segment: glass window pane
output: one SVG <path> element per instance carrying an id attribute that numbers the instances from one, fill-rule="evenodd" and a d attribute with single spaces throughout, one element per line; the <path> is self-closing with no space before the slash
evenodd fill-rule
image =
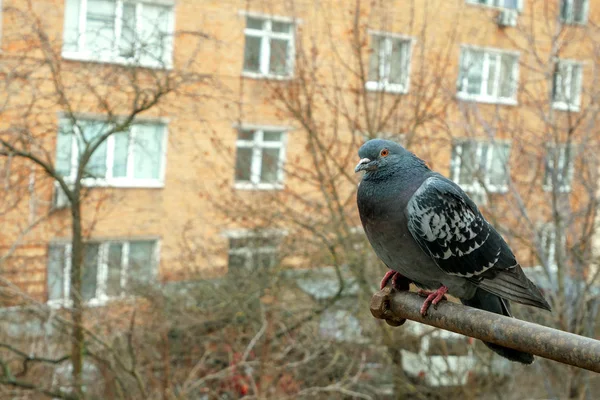
<path id="1" fill-rule="evenodd" d="M 400 84 L 404 84 L 408 66 L 407 61 L 407 54 L 409 45 L 406 41 L 398 40 L 392 40 L 392 51 L 390 60 L 388 81 L 391 83 Z"/>
<path id="2" fill-rule="evenodd" d="M 482 89 L 483 75 L 482 77 L 484 56 L 482 52 L 471 51 L 468 63 L 465 67 L 466 67 L 466 74 L 468 82 L 467 87 L 467 93 L 477 95 L 481 94 Z"/>
<path id="3" fill-rule="evenodd" d="M 122 177 L 126 177 L 127 171 L 128 152 L 129 136 L 129 132 L 118 132 L 113 135 L 114 141 L 113 171 L 113 177 L 118 178 Z"/>
<path id="4" fill-rule="evenodd" d="M 247 246 L 247 242 L 246 238 L 230 238 L 229 241 L 230 245 L 230 249 L 237 249 L 242 248 Z"/>
<path id="5" fill-rule="evenodd" d="M 262 30 L 264 21 L 265 20 L 261 19 L 247 16 L 246 19 L 247 28 L 252 29 Z"/>
<path id="6" fill-rule="evenodd" d="M 553 79 L 553 100 L 559 102 L 564 101 L 564 93 L 562 85 L 563 85 L 563 81 L 561 73 L 561 69 L 559 64 L 556 64 L 555 67 Z"/>
<path id="7" fill-rule="evenodd" d="M 475 174 L 478 168 L 477 155 L 477 143 L 473 141 L 469 142 L 463 142 L 461 145 L 462 149 L 461 158 L 461 164 L 459 175 L 459 183 L 464 185 L 465 184 L 473 184 L 475 181 Z"/>
<path id="8" fill-rule="evenodd" d="M 553 181 L 554 168 L 556 155 L 555 152 L 555 147 L 548 147 L 546 152 L 545 165 L 545 169 L 544 184 L 547 186 L 551 186 Z"/>
<path id="9" fill-rule="evenodd" d="M 244 71 L 253 72 L 260 72 L 260 62 L 261 48 L 262 38 L 258 37 L 248 36 L 248 34 L 245 38 L 244 61 L 244 65 L 243 67 Z"/>
<path id="10" fill-rule="evenodd" d="M 111 52 L 113 47 L 115 29 L 115 12 L 116 2 L 109 0 L 88 0 L 87 4 L 86 25 L 86 47 L 88 51 L 102 53 Z"/>
<path id="11" fill-rule="evenodd" d="M 570 98 L 569 100 L 571 104 L 575 105 L 579 104 L 580 91 L 581 85 L 580 86 L 581 80 L 581 65 L 571 65 L 571 70 L 570 93 Z"/>
<path id="12" fill-rule="evenodd" d="M 406 81 L 405 77 L 407 76 L 408 62 L 408 50 L 410 46 L 408 42 L 403 40 L 392 40 L 392 50 L 389 81 L 391 83 L 400 84 L 404 85 Z"/>
<path id="13" fill-rule="evenodd" d="M 154 276 L 154 252 L 155 242 L 151 241 L 137 241 L 135 242 L 130 242 L 129 251 L 129 259 L 127 279 L 128 286 L 134 288 L 138 285 L 150 283 Z"/>
<path id="14" fill-rule="evenodd" d="M 510 147 L 506 144 L 496 144 L 492 146 L 493 153 L 490 162 L 489 169 L 487 173 L 488 180 L 490 185 L 499 186 L 504 186 L 508 184 L 508 166 Z"/>
<path id="15" fill-rule="evenodd" d="M 271 44 L 269 73 L 276 75 L 288 75 L 288 68 L 289 44 L 289 40 L 283 39 L 271 39 L 270 44 Z"/>
<path id="16" fill-rule="evenodd" d="M 119 42 L 119 56 L 127 58 L 133 58 L 135 55 L 135 30 L 137 21 L 136 20 L 135 4 L 131 3 L 123 3 L 121 36 Z"/>
<path id="17" fill-rule="evenodd" d="M 263 141 L 268 142 L 279 142 L 281 139 L 281 132 L 279 132 L 265 131 L 263 134 Z"/>
<path id="18" fill-rule="evenodd" d="M 162 159 L 163 126 L 159 125 L 146 125 L 144 124 L 135 126 L 135 131 L 133 149 L 133 177 L 136 179 L 160 179 Z"/>
<path id="19" fill-rule="evenodd" d="M 80 157 L 87 147 L 95 145 L 100 136 L 104 134 L 109 127 L 103 121 L 80 121 L 79 126 L 83 131 L 83 137 L 86 143 L 79 141 L 79 149 Z M 89 159 L 85 169 L 86 174 L 91 177 L 98 178 L 105 178 L 107 169 L 106 164 L 107 144 L 106 139 L 93 153 Z"/>
<path id="20" fill-rule="evenodd" d="M 64 274 L 66 262 L 65 251 L 65 245 L 51 245 L 49 248 L 49 256 L 47 277 L 48 293 L 48 300 L 59 300 L 64 298 Z"/>
<path id="21" fill-rule="evenodd" d="M 141 24 L 141 29 L 139 37 L 139 43 L 141 54 L 141 60 L 143 63 L 156 64 L 161 64 L 165 62 L 165 51 L 167 42 L 169 39 L 168 26 L 172 8 L 168 7 L 144 3 L 142 7 Z"/>
<path id="22" fill-rule="evenodd" d="M 79 21 L 81 1 L 79 0 L 65 0 L 63 43 L 63 51 L 79 51 L 79 40 L 80 36 L 79 29 Z"/>
<path id="23" fill-rule="evenodd" d="M 274 32 L 285 33 L 289 33 L 291 29 L 292 24 L 284 22 L 272 21 L 272 31 Z"/>
<path id="24" fill-rule="evenodd" d="M 500 91 L 499 96 L 505 98 L 510 98 L 514 97 L 516 84 L 514 74 L 513 72 L 517 61 L 516 57 L 511 55 L 501 55 L 500 86 Z"/>
<path id="25" fill-rule="evenodd" d="M 261 172 L 261 176 L 260 181 L 266 183 L 274 183 L 278 181 L 279 162 L 280 148 L 264 148 L 262 151 L 263 155 L 262 159 Z"/>
<path id="26" fill-rule="evenodd" d="M 382 49 L 383 41 L 382 43 L 383 38 L 376 36 L 372 36 L 371 45 L 371 49 L 369 59 L 368 81 L 379 82 L 380 80 L 380 67 L 379 65 L 381 56 L 380 52 Z"/>
<path id="27" fill-rule="evenodd" d="M 569 4 L 568 0 L 561 0 L 561 18 L 564 20 L 568 20 L 569 12 Z"/>
<path id="28" fill-rule="evenodd" d="M 251 169 L 252 155 L 253 149 L 246 147 L 238 147 L 236 155 L 235 176 L 235 181 L 250 181 L 251 175 Z"/>
<path id="29" fill-rule="evenodd" d="M 498 56 L 494 54 L 490 54 L 487 58 L 488 58 L 488 68 L 487 91 L 487 95 L 491 96 L 495 96 L 495 83 L 497 71 L 497 65 Z M 498 83 L 501 85 L 501 82 Z"/>
<path id="30" fill-rule="evenodd" d="M 576 22 L 585 22 L 585 2 L 590 0 L 573 0 L 573 20 Z"/>
<path id="31" fill-rule="evenodd" d="M 518 0 L 500 0 L 500 6 L 509 9 L 517 9 L 518 7 Z"/>
<path id="32" fill-rule="evenodd" d="M 228 265 L 228 269 L 230 273 L 234 273 L 245 270 L 247 266 L 247 256 L 242 253 L 229 253 Z"/>
<path id="33" fill-rule="evenodd" d="M 99 244 L 86 244 L 84 248 L 84 259 L 82 275 L 82 291 L 81 295 L 84 302 L 96 297 L 97 282 L 98 264 L 99 248 L 100 248 Z"/>
<path id="34" fill-rule="evenodd" d="M 107 271 L 106 292 L 107 296 L 119 296 L 121 293 L 121 279 L 123 244 L 121 243 L 110 243 L 108 248 Z"/>
<path id="35" fill-rule="evenodd" d="M 71 123 L 61 122 L 57 139 L 56 152 L 56 170 L 59 175 L 64 176 L 69 176 L 71 172 L 72 142 L 74 138 Z"/>
<path id="36" fill-rule="evenodd" d="M 253 263 L 252 267 L 255 269 L 267 269 L 275 267 L 276 261 L 275 252 L 266 252 L 260 251 L 262 252 L 255 252 L 253 255 Z"/>

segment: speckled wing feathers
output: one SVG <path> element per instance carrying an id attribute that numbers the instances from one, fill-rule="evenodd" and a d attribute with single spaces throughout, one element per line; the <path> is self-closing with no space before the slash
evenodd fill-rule
<path id="1" fill-rule="evenodd" d="M 412 197 L 408 204 L 406 209 L 409 231 L 422 249 L 433 258 L 437 265 L 446 273 L 467 278 L 475 278 L 493 267 L 509 268 L 517 265 L 516 260 L 499 235 L 493 230 L 474 205 L 470 206 L 469 202 L 453 184 L 441 177 L 430 177 L 421 186 Z M 499 263 L 500 257 L 507 258 L 508 265 Z M 501 254 L 507 250 L 510 254 Z"/>

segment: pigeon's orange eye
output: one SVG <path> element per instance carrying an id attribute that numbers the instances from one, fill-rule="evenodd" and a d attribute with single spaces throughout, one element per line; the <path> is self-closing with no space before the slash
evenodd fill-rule
<path id="1" fill-rule="evenodd" d="M 382 149 L 380 153 L 381 158 L 382 157 L 385 157 L 389 155 L 389 150 L 387 149 Z"/>

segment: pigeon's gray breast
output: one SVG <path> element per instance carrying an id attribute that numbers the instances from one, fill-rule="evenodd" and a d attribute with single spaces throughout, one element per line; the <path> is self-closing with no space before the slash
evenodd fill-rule
<path id="1" fill-rule="evenodd" d="M 423 181 L 411 182 L 408 186 L 407 182 L 376 182 L 363 181 L 359 187 L 358 196 L 358 207 L 365 232 L 374 250 L 380 259 L 390 268 L 400 273 L 415 283 L 419 287 L 432 290 L 438 289 L 442 285 L 448 286 L 450 294 L 461 297 L 471 297 L 475 287 L 463 278 L 445 274 L 436 264 L 432 258 L 422 250 L 409 231 L 405 210 L 414 193 L 420 186 Z"/>

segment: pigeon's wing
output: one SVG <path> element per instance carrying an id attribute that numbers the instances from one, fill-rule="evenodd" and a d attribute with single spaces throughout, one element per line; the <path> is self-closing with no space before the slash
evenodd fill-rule
<path id="1" fill-rule="evenodd" d="M 431 256 L 438 266 L 446 273 L 467 278 L 475 277 L 496 266 L 500 268 L 509 268 L 518 265 L 510 249 L 502 249 L 506 245 L 501 237 L 487 222 L 475 206 L 459 187 L 442 177 L 433 176 L 427 179 L 413 195 L 406 208 L 409 231 L 422 249 Z M 507 256 L 499 263 L 503 250 L 507 250 Z"/>
<path id="2" fill-rule="evenodd" d="M 428 178 L 413 195 L 405 209 L 409 231 L 419 245 L 445 273 L 466 278 L 487 291 L 508 299 L 542 308 L 549 309 L 548 304 L 539 290 L 523 273 L 514 255 L 500 234 L 488 223 L 468 196 L 455 184 L 440 175 Z"/>

